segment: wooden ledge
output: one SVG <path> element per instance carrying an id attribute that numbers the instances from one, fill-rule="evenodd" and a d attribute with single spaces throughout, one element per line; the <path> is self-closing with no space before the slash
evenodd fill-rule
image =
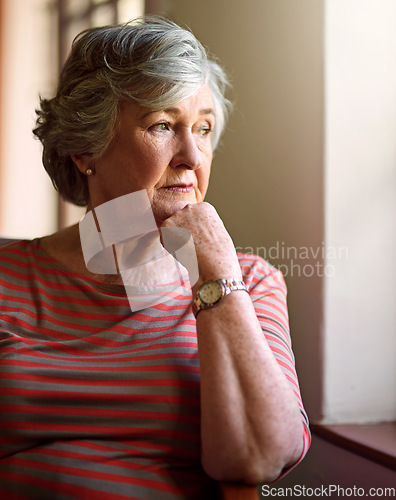
<path id="1" fill-rule="evenodd" d="M 335 425 L 317 424 L 311 424 L 310 426 L 313 433 L 325 440 L 379 464 L 392 470 L 396 471 L 396 422 L 388 423 L 364 424 L 339 424 Z"/>

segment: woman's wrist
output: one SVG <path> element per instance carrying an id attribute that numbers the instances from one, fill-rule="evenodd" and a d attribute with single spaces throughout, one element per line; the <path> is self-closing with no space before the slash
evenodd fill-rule
<path id="1" fill-rule="evenodd" d="M 238 291 L 249 292 L 245 284 L 242 280 L 230 279 L 218 279 L 216 280 L 212 280 L 205 283 L 197 290 L 193 297 L 193 305 L 192 307 L 195 318 L 202 311 L 216 307 L 229 295 L 234 292 Z"/>
<path id="2" fill-rule="evenodd" d="M 239 281 L 242 281 L 242 274 L 239 267 L 234 273 L 226 272 L 208 273 L 203 276 L 200 275 L 198 281 L 192 286 L 192 290 L 193 298 L 195 298 L 197 293 L 203 285 L 209 282 L 223 279 Z"/>

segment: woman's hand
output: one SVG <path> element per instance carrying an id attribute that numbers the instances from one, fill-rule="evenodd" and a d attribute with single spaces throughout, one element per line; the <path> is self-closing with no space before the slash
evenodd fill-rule
<path id="1" fill-rule="evenodd" d="M 233 242 L 217 212 L 213 206 L 205 202 L 195 204 L 189 204 L 166 220 L 162 226 L 167 228 L 178 227 L 188 230 L 191 234 L 193 239 L 198 262 L 199 276 L 199 280 L 193 287 L 193 294 L 204 283 L 208 281 L 223 278 L 241 280 L 242 276 Z"/>

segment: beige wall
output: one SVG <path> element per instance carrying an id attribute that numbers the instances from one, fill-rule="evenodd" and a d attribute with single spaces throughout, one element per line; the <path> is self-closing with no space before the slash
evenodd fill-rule
<path id="1" fill-rule="evenodd" d="M 289 291 L 292 336 L 303 397 L 311 417 L 317 419 L 320 415 L 321 370 L 320 366 L 321 295 L 322 279 L 316 273 L 311 277 L 303 276 L 311 273 L 310 265 L 322 264 L 321 253 L 323 238 L 323 2 L 319 0 L 250 0 L 246 2 L 224 0 L 192 2 L 183 0 L 170 0 L 165 4 L 172 19 L 190 26 L 194 33 L 224 64 L 232 78 L 236 105 L 221 147 L 215 157 L 210 188 L 207 199 L 216 206 L 232 236 L 237 247 L 244 247 L 262 255 L 272 247 L 270 262 L 283 264 Z M 295 247 L 301 259 L 275 258 L 287 247 Z M 302 246 L 321 252 L 318 258 L 305 259 L 301 252 Z"/>

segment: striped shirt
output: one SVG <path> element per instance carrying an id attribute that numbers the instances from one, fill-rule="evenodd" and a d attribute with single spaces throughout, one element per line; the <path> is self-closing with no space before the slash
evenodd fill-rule
<path id="1" fill-rule="evenodd" d="M 147 499 L 154 500 L 215 498 L 217 485 L 203 471 L 200 461 L 200 375 L 195 318 L 192 313 L 191 288 L 179 288 L 174 300 L 132 313 L 123 286 L 101 283 L 69 270 L 41 249 L 38 240 L 13 243 L 0 250 L 0 499 L 88 499 L 102 500 Z M 289 335 L 285 285 L 281 273 L 260 258 L 252 255 L 239 255 L 241 269 L 263 331 L 299 402 L 304 429 L 304 457 L 310 441 L 307 419 L 301 400 Z"/>

